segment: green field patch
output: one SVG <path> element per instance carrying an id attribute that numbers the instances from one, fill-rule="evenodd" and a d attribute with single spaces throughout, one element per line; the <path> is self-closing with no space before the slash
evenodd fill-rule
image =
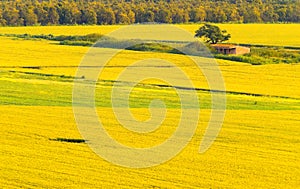
<path id="1" fill-rule="evenodd" d="M 74 84 L 72 79 L 58 76 L 48 76 L 36 74 L 30 74 L 7 72 L 0 72 L 0 83 L 1 87 L 0 92 L 0 105 L 12 105 L 35 106 L 72 106 L 72 98 L 73 86 Z M 191 89 L 188 90 L 182 87 L 167 86 L 155 85 L 156 84 L 146 85 L 141 83 L 135 86 L 135 87 L 130 94 L 129 103 L 126 99 L 120 98 L 115 99 L 118 107 L 126 107 L 128 103 L 131 108 L 148 108 L 152 101 L 158 99 L 164 102 L 166 108 L 178 109 L 182 108 L 180 99 L 177 92 L 185 93 L 186 96 L 191 95 Z M 227 109 L 236 110 L 300 110 L 300 99 L 295 99 L 287 97 L 265 96 L 264 95 L 260 96 L 252 94 L 234 92 L 227 92 Z M 95 103 L 97 107 L 112 107 L 112 102 L 111 98 L 112 94 L 112 90 L 115 83 L 114 81 L 100 81 L 96 84 L 95 91 Z M 211 94 L 209 90 L 197 90 L 199 104 L 189 104 L 184 108 L 192 108 L 211 109 Z M 88 105 L 86 99 L 86 94 L 82 94 L 82 104 Z M 128 88 L 127 82 L 118 84 L 118 87 Z M 88 87 L 91 83 L 82 80 L 82 84 Z"/>

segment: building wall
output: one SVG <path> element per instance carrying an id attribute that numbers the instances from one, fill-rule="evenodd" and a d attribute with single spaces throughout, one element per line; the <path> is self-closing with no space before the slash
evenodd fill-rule
<path id="1" fill-rule="evenodd" d="M 238 46 L 237 45 L 235 54 L 239 55 L 244 54 L 250 53 L 250 48 Z"/>
<path id="2" fill-rule="evenodd" d="M 229 53 L 226 54 L 236 54 L 236 49 L 230 49 Z"/>
<path id="3" fill-rule="evenodd" d="M 232 47 L 230 48 L 223 47 L 213 46 L 219 53 L 228 54 L 233 54 L 240 55 L 250 53 L 250 48 L 239 46 L 235 46 L 233 49 Z"/>

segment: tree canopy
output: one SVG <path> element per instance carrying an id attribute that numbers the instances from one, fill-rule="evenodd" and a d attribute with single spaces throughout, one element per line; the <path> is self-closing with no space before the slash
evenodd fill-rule
<path id="1" fill-rule="evenodd" d="M 127 24 L 147 22 L 172 23 L 185 23 L 190 22 L 194 23 L 203 22 L 223 23 L 224 22 L 247 23 L 272 22 L 300 22 L 300 0 L 205 0 L 114 0 L 67 0 L 63 1 L 59 0 L 2 0 L 0 3 L 0 26 L 41 25 L 61 25 L 84 24 Z"/>
<path id="2" fill-rule="evenodd" d="M 222 30 L 217 26 L 212 25 L 208 24 L 205 24 L 196 31 L 195 37 L 200 37 L 198 38 L 204 37 L 206 42 L 214 44 L 218 44 L 217 43 L 229 40 L 231 36 L 230 34 L 226 34 L 227 32 L 226 30 Z"/>

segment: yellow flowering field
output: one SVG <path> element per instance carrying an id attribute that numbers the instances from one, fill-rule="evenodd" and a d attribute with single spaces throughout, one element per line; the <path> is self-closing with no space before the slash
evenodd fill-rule
<path id="1" fill-rule="evenodd" d="M 300 24 L 217 24 L 217 26 L 231 34 L 232 38 L 228 42 L 236 43 L 253 44 L 267 45 L 284 46 L 292 46 L 299 47 L 300 41 L 300 36 L 299 32 L 295 32 L 300 30 Z M 199 28 L 200 25 L 194 24 L 192 25 L 180 25 L 180 27 L 191 32 L 192 33 Z"/>
<path id="2" fill-rule="evenodd" d="M 36 73 L 60 75 L 71 76 L 75 76 L 77 68 L 80 64 L 85 54 L 89 49 L 88 47 L 66 46 L 58 45 L 54 43 L 46 41 L 14 40 L 8 38 L 0 37 L 2 48 L 0 48 L 0 68 L 7 70 L 13 70 L 21 72 L 32 72 Z M 230 91 L 283 96 L 300 97 L 299 82 L 300 65 L 296 64 L 283 64 L 254 66 L 247 64 L 224 60 L 217 60 L 225 81 L 227 90 Z M 174 63 L 188 74 L 194 82 L 196 87 L 204 88 L 208 88 L 206 80 L 198 70 L 193 66 L 186 66 L 194 64 L 185 56 L 163 53 L 141 52 L 127 51 L 125 50 L 117 54 L 107 65 L 112 66 L 103 70 L 104 79 L 115 79 L 118 74 L 127 66 L 132 64 L 141 59 L 156 58 L 166 60 Z M 40 69 L 31 69 L 26 67 L 37 67 Z M 284 90 L 281 89 L 284 85 Z"/>
<path id="3" fill-rule="evenodd" d="M 43 34 L 64 35 L 84 35 L 93 33 L 106 34 L 107 34 L 119 28 L 120 26 L 113 25 L 113 26 L 107 25 L 109 26 L 47 26 L 39 27 L 41 26 L 21 27 L 0 27 L 0 33 L 3 34 L 26 34 L 24 33 L 31 34 Z"/>
<path id="4" fill-rule="evenodd" d="M 89 146 L 89 141 L 81 142 L 85 139 L 77 127 L 72 106 L 72 92 L 74 85 L 73 81 L 89 77 L 75 78 L 77 69 L 90 47 L 57 45 L 57 42 L 43 40 L 26 40 L 0 36 L 0 145 L 0 188 L 297 188 L 300 184 L 300 145 L 300 116 L 300 68 L 299 64 L 273 64 L 257 66 L 225 60 L 217 60 L 217 64 L 222 73 L 226 89 L 227 105 L 223 126 L 213 145 L 204 153 L 199 153 L 199 147 L 211 117 L 211 95 L 208 91 L 209 87 L 206 79 L 189 58 L 183 55 L 152 52 L 138 52 L 125 50 L 117 54 L 104 69 L 95 88 L 95 103 L 98 117 L 111 137 L 124 145 L 139 148 L 151 147 L 160 144 L 171 136 L 180 121 L 181 112 L 178 95 L 172 87 L 161 87 L 165 82 L 155 79 L 144 80 L 130 91 L 130 111 L 136 120 L 145 121 L 152 117 L 148 107 L 152 99 L 160 98 L 165 102 L 167 109 L 166 118 L 158 129 L 146 134 L 138 134 L 125 129 L 117 119 L 111 104 L 111 90 L 116 79 L 124 69 L 133 63 L 147 59 L 161 59 L 171 62 L 187 74 L 192 82 L 200 90 L 196 93 L 201 106 L 197 129 L 187 147 L 172 159 L 160 165 L 142 169 L 126 168 L 112 164 L 96 154 Z M 282 25 L 278 24 L 219 24 L 223 29 L 227 29 L 233 35 L 232 42 L 274 45 L 299 46 L 300 42 L 296 34 L 290 35 L 284 31 L 297 30 L 299 24 Z M 91 33 L 107 34 L 121 26 L 49 26 L 45 27 L 0 27 L 0 34 L 25 34 L 83 35 Z M 177 25 L 192 32 L 200 25 Z M 157 65 L 148 70 L 159 70 L 168 69 L 171 78 L 173 68 L 156 68 Z M 202 70 L 211 70 L 210 66 L 205 64 L 205 58 Z M 126 81 L 120 86 L 127 90 Z M 279 32 L 270 32 L 277 29 Z M 133 76 L 141 74 L 137 72 Z M 184 89 L 184 93 L 190 92 Z"/>
<path id="5" fill-rule="evenodd" d="M 299 46 L 300 42 L 300 36 L 299 32 L 295 32 L 300 30 L 300 24 L 215 24 L 222 29 L 227 30 L 232 36 L 229 42 L 237 43 L 256 44 L 266 45 L 287 46 Z M 50 26 L 36 27 L 0 27 L 0 34 L 42 34 L 65 35 L 84 35 L 92 33 L 107 34 L 123 26 Z M 194 34 L 197 29 L 202 25 L 200 24 L 179 24 L 177 26 Z"/>
<path id="6" fill-rule="evenodd" d="M 47 107 L 1 106 L 0 110 L 1 116 L 1 162 L 0 183 L 3 188 L 16 187 L 21 186 L 31 188 L 103 188 L 111 187 L 130 188 L 134 187 L 149 188 L 225 188 L 296 188 L 299 184 L 300 169 L 299 164 L 299 126 L 300 120 L 298 116 L 299 111 L 281 111 L 231 110 L 227 111 L 222 131 L 210 150 L 203 154 L 198 153 L 200 141 L 209 118 L 209 111 L 202 111 L 197 131 L 189 145 L 175 158 L 159 166 L 143 169 L 133 169 L 120 167 L 107 162 L 92 152 L 86 144 L 60 142 L 48 139 L 63 138 L 81 138 L 75 124 L 72 109 L 68 107 Z M 161 134 L 150 136 L 149 140 L 144 140 L 136 136 L 129 136 L 119 128 L 113 118 L 111 113 L 103 115 L 102 120 L 110 123 L 109 132 L 115 133 L 116 140 L 135 146 L 142 144 L 135 141 L 143 141 L 143 145 L 152 145 L 154 141 L 159 141 L 167 135 Z M 138 117 L 143 116 L 147 109 L 133 109 L 133 113 Z M 172 125 L 178 120 L 169 119 L 165 124 Z M 112 110 L 99 108 L 98 112 L 109 112 Z M 175 110 L 169 114 L 177 114 Z"/>

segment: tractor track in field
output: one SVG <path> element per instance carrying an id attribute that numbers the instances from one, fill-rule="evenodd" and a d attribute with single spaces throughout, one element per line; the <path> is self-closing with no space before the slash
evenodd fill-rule
<path id="1" fill-rule="evenodd" d="M 263 94 L 253 93 L 243 92 L 231 91 L 225 90 L 227 91 L 219 90 L 214 90 L 202 88 L 194 88 L 178 86 L 173 86 L 158 84 L 149 84 L 151 85 L 161 87 L 169 88 L 173 88 L 183 90 L 193 90 L 206 92 L 217 93 L 222 93 L 238 95 L 244 95 L 258 97 L 263 97 L 276 98 L 291 99 L 296 100 L 300 100 L 300 98 L 291 97 L 285 96 L 271 95 Z"/>
<path id="2" fill-rule="evenodd" d="M 236 95 L 240 95 L 258 97 L 278 98 L 283 99 L 300 100 L 300 98 L 287 96 L 273 95 L 263 94 L 257 93 L 253 93 L 237 91 L 231 91 L 225 90 L 227 91 L 219 90 L 215 90 L 204 88 L 195 87 L 195 88 L 188 87 L 182 86 L 174 86 L 162 84 L 156 84 L 140 83 L 135 87 L 144 87 L 148 86 L 149 87 L 170 88 L 189 91 L 193 90 L 205 92 L 216 93 L 223 93 Z M 87 79 L 70 76 L 61 75 L 49 74 L 30 72 L 14 71 L 9 71 L 7 72 L 16 73 L 30 75 L 59 78 L 63 79 L 67 79 L 66 81 L 62 80 L 59 82 L 72 82 L 78 80 L 83 83 L 87 82 L 87 84 L 90 84 L 95 82 L 93 81 L 87 80 Z M 125 85 L 133 82 L 127 81 L 106 80 L 99 80 L 96 84 L 107 83 L 105 84 L 110 83 L 112 84 L 117 83 L 126 84 L 123 86 L 127 86 Z"/>

